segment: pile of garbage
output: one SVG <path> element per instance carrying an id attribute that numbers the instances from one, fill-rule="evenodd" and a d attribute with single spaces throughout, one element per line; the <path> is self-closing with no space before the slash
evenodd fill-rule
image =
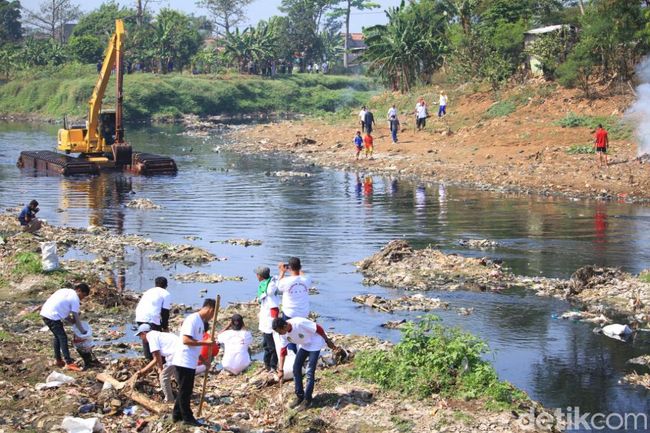
<path id="1" fill-rule="evenodd" d="M 246 247 L 251 246 L 258 246 L 262 245 L 262 241 L 260 240 L 246 239 L 236 238 L 234 239 L 229 239 L 221 241 L 209 241 L 212 243 L 220 243 Z"/>
<path id="2" fill-rule="evenodd" d="M 168 268 L 177 263 L 181 263 L 187 266 L 193 266 L 205 264 L 216 260 L 220 261 L 227 260 L 224 258 L 219 258 L 211 253 L 201 248 L 194 246 L 185 244 L 181 245 L 176 245 L 158 244 L 156 250 L 159 252 L 149 257 L 153 260 L 160 262 L 164 267 Z"/>
<path id="3" fill-rule="evenodd" d="M 225 276 L 218 274 L 208 274 L 196 271 L 191 273 L 183 274 L 177 274 L 172 276 L 172 278 L 178 281 L 185 282 L 218 283 L 225 281 L 243 281 L 243 277 L 239 276 Z"/>
<path id="4" fill-rule="evenodd" d="M 313 176 L 311 174 L 307 172 L 289 171 L 277 171 L 271 173 L 273 176 L 286 178 L 287 177 L 309 177 Z"/>
<path id="5" fill-rule="evenodd" d="M 356 263 L 357 269 L 364 274 L 363 283 L 369 285 L 377 285 L 408 290 L 453 290 L 464 289 L 484 291 L 498 291 L 516 284 L 516 280 L 514 276 L 504 271 L 499 264 L 485 258 L 468 258 L 453 254 L 445 254 L 439 250 L 430 247 L 415 251 L 405 240 L 393 240 L 372 256 Z"/>
<path id="6" fill-rule="evenodd" d="M 391 313 L 395 311 L 422 311 L 426 312 L 438 309 L 445 309 L 449 308 L 449 304 L 437 298 L 428 298 L 421 294 L 409 295 L 404 296 L 394 299 L 388 299 L 377 295 L 367 294 L 352 297 L 352 301 L 384 312 Z"/>
<path id="7" fill-rule="evenodd" d="M 150 200 L 145 198 L 136 199 L 129 201 L 126 205 L 126 207 L 135 209 L 154 210 L 158 210 L 162 208 L 161 206 L 156 204 Z"/>
<path id="8" fill-rule="evenodd" d="M 497 241 L 493 241 L 486 239 L 479 239 L 481 240 L 473 239 L 461 239 L 457 241 L 459 245 L 464 247 L 476 249 L 486 249 L 496 248 L 500 245 Z"/>

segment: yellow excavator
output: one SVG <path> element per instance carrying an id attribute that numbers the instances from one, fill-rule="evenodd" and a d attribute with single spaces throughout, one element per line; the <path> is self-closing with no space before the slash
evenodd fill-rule
<path id="1" fill-rule="evenodd" d="M 123 21 L 118 19 L 116 23 L 116 29 L 109 42 L 99 76 L 89 103 L 89 110 L 86 124 L 79 126 L 69 126 L 64 118 L 63 128 L 58 131 L 58 150 L 65 154 L 49 151 L 22 151 L 17 164 L 21 168 L 57 173 L 64 175 L 98 174 L 101 168 L 119 169 L 145 175 L 162 174 L 173 174 L 177 172 L 175 161 L 169 157 L 133 151 L 130 145 L 124 141 L 123 112 L 123 75 L 124 69 L 123 52 L 125 32 Z M 114 110 L 102 109 L 102 102 L 113 68 L 116 74 L 116 102 Z M 68 156 L 73 153 L 79 153 L 78 157 Z"/>

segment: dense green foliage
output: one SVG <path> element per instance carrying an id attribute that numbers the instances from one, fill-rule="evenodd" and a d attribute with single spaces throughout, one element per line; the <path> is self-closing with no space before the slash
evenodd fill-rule
<path id="1" fill-rule="evenodd" d="M 131 121 L 145 121 L 177 117 L 183 114 L 213 115 L 218 114 L 233 115 L 262 112 L 325 113 L 358 106 L 369 99 L 376 91 L 369 80 L 361 77 L 295 75 L 272 80 L 259 77 L 219 77 L 207 75 L 194 76 L 175 74 L 158 75 L 146 73 L 125 75 L 124 88 L 125 117 Z M 45 67 L 36 74 L 26 75 L 0 86 L 0 112 L 9 113 L 41 114 L 46 116 L 61 117 L 65 114 L 73 116 L 84 116 L 96 78 L 93 66 L 69 65 L 63 68 Z M 105 104 L 109 106 L 114 103 L 114 96 L 110 93 L 106 95 Z"/>
<path id="2" fill-rule="evenodd" d="M 506 382 L 499 381 L 495 370 L 483 357 L 488 348 L 480 339 L 458 329 L 448 329 L 437 323 L 438 318 L 429 316 L 415 324 L 408 324 L 403 331 L 402 340 L 389 351 L 379 350 L 362 352 L 355 357 L 355 374 L 360 378 L 376 383 L 383 388 L 395 390 L 411 397 L 424 398 L 438 394 L 443 396 L 470 399 L 485 399 L 488 406 L 501 408 L 510 406 L 526 399 L 525 395 Z"/>
<path id="3" fill-rule="evenodd" d="M 0 0 L 0 47 L 8 43 L 15 43 L 21 39 L 23 31 L 20 19 L 21 19 L 20 2 L 15 0 L 14 1 Z"/>

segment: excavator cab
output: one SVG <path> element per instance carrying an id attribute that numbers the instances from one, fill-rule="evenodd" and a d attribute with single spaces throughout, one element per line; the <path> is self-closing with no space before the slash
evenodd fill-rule
<path id="1" fill-rule="evenodd" d="M 101 110 L 99 117 L 99 129 L 101 137 L 104 141 L 107 146 L 111 146 L 115 143 L 116 121 L 116 115 L 115 110 Z"/>

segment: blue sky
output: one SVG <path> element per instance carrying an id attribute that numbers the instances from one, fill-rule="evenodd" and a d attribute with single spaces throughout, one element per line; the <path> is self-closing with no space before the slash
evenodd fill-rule
<path id="1" fill-rule="evenodd" d="M 383 10 L 389 7 L 398 5 L 401 0 L 373 0 L 383 6 L 379 9 L 375 9 L 370 11 L 356 11 L 351 18 L 351 31 L 356 32 L 360 31 L 363 26 L 385 23 L 386 19 Z M 282 0 L 255 0 L 248 9 L 249 24 L 254 24 L 261 19 L 265 19 L 273 15 L 279 14 L 278 7 Z M 169 7 L 198 15 L 204 15 L 205 11 L 197 7 L 194 1 L 170 0 L 164 0 L 156 2 L 152 2 L 152 6 L 155 10 L 161 7 Z M 104 2 L 100 0 L 73 0 L 74 3 L 81 4 L 82 11 L 89 11 L 96 8 Z M 48 0 L 21 0 L 22 7 L 32 10 L 38 10 L 38 5 Z M 119 3 L 125 5 L 134 5 L 136 1 L 120 1 Z"/>

